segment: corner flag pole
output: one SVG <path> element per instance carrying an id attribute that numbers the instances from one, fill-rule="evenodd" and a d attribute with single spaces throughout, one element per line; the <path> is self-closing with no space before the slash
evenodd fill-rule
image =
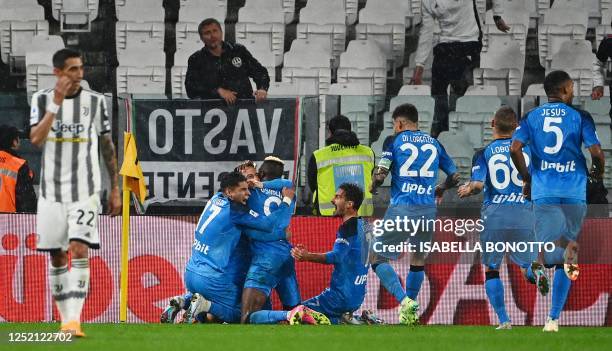
<path id="1" fill-rule="evenodd" d="M 120 322 L 127 322 L 128 271 L 129 251 L 129 229 L 130 195 L 130 191 L 127 182 L 127 175 L 122 175 L 123 187 L 122 225 L 121 246 L 121 263 L 120 296 Z M 124 138 L 124 156 L 127 149 L 127 138 Z"/>

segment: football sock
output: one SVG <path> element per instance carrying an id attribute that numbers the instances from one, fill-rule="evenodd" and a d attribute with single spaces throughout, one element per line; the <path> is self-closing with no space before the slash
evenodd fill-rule
<path id="1" fill-rule="evenodd" d="M 407 296 L 401 284 L 398 276 L 394 270 L 389 263 L 376 264 L 375 271 L 383 286 L 401 303 L 406 296 Z"/>
<path id="2" fill-rule="evenodd" d="M 75 320 L 79 322 L 84 303 L 88 293 L 90 276 L 89 259 L 87 258 L 82 258 L 80 259 L 72 259 L 70 275 L 70 282 L 72 298 L 70 301 L 69 310 L 70 316 L 67 316 L 68 320 L 69 321 Z"/>
<path id="3" fill-rule="evenodd" d="M 543 254 L 545 263 L 549 265 L 558 264 L 563 264 L 564 262 L 564 249 L 557 246 L 554 250 L 553 252 L 546 252 L 546 250 Z"/>
<path id="4" fill-rule="evenodd" d="M 417 266 L 411 265 L 410 270 L 407 276 L 406 281 L 406 295 L 411 299 L 415 301 L 417 297 L 424 279 L 424 266 Z"/>
<path id="5" fill-rule="evenodd" d="M 191 304 L 191 300 L 193 296 L 193 293 L 191 292 L 186 292 L 183 296 L 183 300 L 184 298 L 182 309 L 187 310 L 188 310 Z"/>
<path id="6" fill-rule="evenodd" d="M 531 267 L 531 264 L 529 264 L 525 267 L 522 267 L 526 270 L 525 271 L 524 275 L 527 281 L 533 284 L 537 283 L 536 282 L 536 278 L 534 273 Z"/>
<path id="7" fill-rule="evenodd" d="M 499 277 L 499 272 L 495 271 L 490 271 L 486 273 L 485 288 L 488 299 L 490 303 L 497 315 L 499 320 L 500 324 L 510 321 L 506 311 L 504 299 L 504 288 L 502 283 Z"/>
<path id="8" fill-rule="evenodd" d="M 565 273 L 562 265 L 557 265 L 554 274 L 553 286 L 552 293 L 552 302 L 549 317 L 553 319 L 558 319 L 562 310 L 564 306 L 571 286 L 571 282 Z"/>
<path id="9" fill-rule="evenodd" d="M 288 317 L 288 311 L 261 310 L 251 313 L 249 320 L 251 324 L 274 324 L 278 323 L 282 321 L 287 321 Z"/>
<path id="10" fill-rule="evenodd" d="M 241 311 L 237 308 L 231 308 L 224 305 L 218 303 L 210 302 L 210 307 L 207 311 L 224 322 L 231 323 L 239 322 L 241 317 Z"/>
<path id="11" fill-rule="evenodd" d="M 49 281 L 51 292 L 56 304 L 56 306 L 60 315 L 61 322 L 67 322 L 68 304 L 70 293 L 69 278 L 70 274 L 67 264 L 61 267 L 54 267 L 50 264 L 49 273 Z"/>

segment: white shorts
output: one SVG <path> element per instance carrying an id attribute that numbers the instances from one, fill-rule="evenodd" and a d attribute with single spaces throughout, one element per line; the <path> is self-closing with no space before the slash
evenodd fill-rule
<path id="1" fill-rule="evenodd" d="M 67 252 L 70 240 L 83 242 L 93 249 L 99 249 L 98 215 L 101 209 L 100 198 L 98 194 L 94 194 L 87 199 L 79 202 L 63 203 L 49 201 L 39 196 L 37 208 L 37 223 L 36 228 L 38 236 L 37 245 L 37 250 L 42 251 L 62 250 Z"/>

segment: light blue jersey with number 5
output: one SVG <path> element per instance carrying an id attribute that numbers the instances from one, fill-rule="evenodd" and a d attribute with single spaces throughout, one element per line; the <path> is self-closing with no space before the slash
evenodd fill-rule
<path id="1" fill-rule="evenodd" d="M 576 109 L 561 102 L 551 102 L 534 109 L 527 114 L 513 135 L 513 140 L 517 140 L 530 147 L 532 157 L 531 164 L 532 185 L 531 192 L 532 201 L 542 198 L 571 198 L 581 200 L 586 200 L 586 191 L 587 169 L 586 160 L 581 150 L 583 144 L 587 148 L 600 143 L 595 131 L 595 125 L 592 117 L 588 112 Z"/>

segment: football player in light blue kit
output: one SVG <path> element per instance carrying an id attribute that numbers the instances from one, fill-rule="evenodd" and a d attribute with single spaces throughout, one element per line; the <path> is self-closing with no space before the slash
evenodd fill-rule
<path id="1" fill-rule="evenodd" d="M 384 219 L 393 221 L 407 219 L 425 221 L 435 219 L 436 213 L 435 200 L 442 192 L 458 183 L 458 176 L 456 166 L 441 144 L 428 134 L 418 130 L 418 111 L 413 104 L 404 104 L 396 107 L 392 115 L 395 135 L 386 139 L 381 158 L 376 169 L 372 186 L 373 193 L 390 172 L 392 176 L 391 185 L 391 200 Z M 406 292 L 402 287 L 398 276 L 387 260 L 398 258 L 396 254 L 376 252 L 378 257 L 372 266 L 384 287 L 395 296 L 400 305 L 400 323 L 409 325 L 418 323 L 418 305 L 416 301 L 424 276 L 425 253 L 419 252 L 420 243 L 431 242 L 434 228 L 426 228 L 415 233 L 401 232 L 396 227 L 396 231 L 387 231 L 377 239 L 382 241 L 382 245 L 398 245 L 410 235 L 410 244 L 415 245 L 416 251 L 411 254 L 410 271 L 406 279 Z M 437 188 L 438 168 L 447 174 L 446 182 Z"/>
<path id="2" fill-rule="evenodd" d="M 494 140 L 474 155 L 470 182 L 460 186 L 457 193 L 460 198 L 464 198 L 484 192 L 481 216 L 484 222 L 484 231 L 479 235 L 483 249 L 482 262 L 485 266 L 485 289 L 489 302 L 497 314 L 500 324 L 498 330 L 511 329 L 512 325 L 507 313 L 504 300 L 504 287 L 500 278 L 499 271 L 505 252 L 487 250 L 487 244 L 506 243 L 528 243 L 536 241 L 533 230 L 534 219 L 531 202 L 522 195 L 522 181 L 510 157 L 511 137 L 518 124 L 517 116 L 510 106 L 503 106 L 496 111 L 492 124 Z M 548 294 L 549 283 L 542 264 L 535 262 L 538 254 L 537 248 L 528 247 L 526 251 L 508 252 L 509 256 L 513 262 L 519 265 L 528 282 L 536 284 L 542 295 Z M 524 146 L 523 153 L 528 165 L 530 156 L 529 146 Z"/>
<path id="3" fill-rule="evenodd" d="M 341 216 L 343 221 L 338 230 L 332 251 L 325 253 L 311 253 L 303 246 L 299 245 L 292 249 L 292 256 L 299 261 L 305 261 L 323 264 L 334 264 L 329 287 L 317 296 L 305 301 L 291 311 L 274 311 L 264 310 L 250 313 L 250 324 L 272 324 L 287 320 L 291 324 L 338 324 L 345 313 L 351 313 L 360 307 L 364 299 L 366 291 L 367 276 L 369 265 L 367 258 L 368 251 L 366 241 L 367 223 L 356 214 L 363 200 L 363 191 L 356 184 L 344 183 L 339 186 L 332 202 L 335 207 L 335 216 Z"/>
<path id="4" fill-rule="evenodd" d="M 291 256 L 291 244 L 285 239 L 273 241 L 267 241 L 251 240 L 250 246 L 252 257 L 251 264 L 247 274 L 242 295 L 242 323 L 249 323 L 248 314 L 262 309 L 269 297 L 273 288 L 276 290 L 285 310 L 290 310 L 300 304 L 301 300 L 296 276 L 294 260 Z M 242 164 L 238 167 L 251 187 L 251 195 L 247 202 L 249 208 L 266 216 L 279 209 L 282 199 L 281 189 L 286 188 L 293 188 L 293 183 L 289 180 L 281 178 L 284 171 L 284 162 L 277 157 L 269 156 L 264 161 L 260 167 L 258 175 L 254 163 L 250 162 Z M 255 229 L 245 229 L 245 233 L 251 237 L 257 234 Z M 274 230 L 280 231 L 279 236 L 284 234 L 286 227 L 278 227 Z M 290 217 L 295 207 L 295 199 L 293 200 L 288 216 Z"/>
<path id="5" fill-rule="evenodd" d="M 604 156 L 596 133 L 594 121 L 589 113 L 572 107 L 573 93 L 573 81 L 565 71 L 554 71 L 545 76 L 544 87 L 549 102 L 528 112 L 514 134 L 511 149 L 512 159 L 524 182 L 523 191 L 525 196 L 533 201 L 535 216 L 535 234 L 538 241 L 545 242 L 555 242 L 556 246 L 554 252 L 544 252 L 543 257 L 545 265 L 556 266 L 553 283 L 551 308 L 544 328 L 545 332 L 558 331 L 558 320 L 567 298 L 571 283 L 577 276 L 578 270 L 577 261 L 578 247 L 576 241 L 586 214 L 586 193 L 587 167 L 585 158 L 581 150 L 583 144 L 589 150 L 593 163 L 591 175 L 599 180 L 603 177 L 604 165 Z M 522 149 L 524 145 L 529 145 L 531 152 L 531 175 L 526 164 Z M 565 249 L 561 246 L 566 243 Z"/>
<path id="6" fill-rule="evenodd" d="M 250 194 L 245 177 L 238 172 L 230 172 L 221 179 L 221 191 L 210 199 L 201 215 L 196 228 L 191 257 L 187 264 L 184 277 L 187 290 L 194 293 L 189 312 L 192 317 L 200 321 L 209 313 L 221 321 L 231 323 L 240 321 L 240 298 L 243 279 L 240 277 L 244 259 L 242 250 L 236 250 L 245 229 L 255 229 L 260 233 L 265 233 L 269 240 L 278 240 L 285 236 L 284 231 L 277 231 L 276 228 L 288 226 L 289 211 L 294 195 L 294 189 L 282 189 L 283 198 L 278 210 L 266 217 L 248 208 L 246 204 Z M 259 236 L 260 241 L 266 239 Z"/>

